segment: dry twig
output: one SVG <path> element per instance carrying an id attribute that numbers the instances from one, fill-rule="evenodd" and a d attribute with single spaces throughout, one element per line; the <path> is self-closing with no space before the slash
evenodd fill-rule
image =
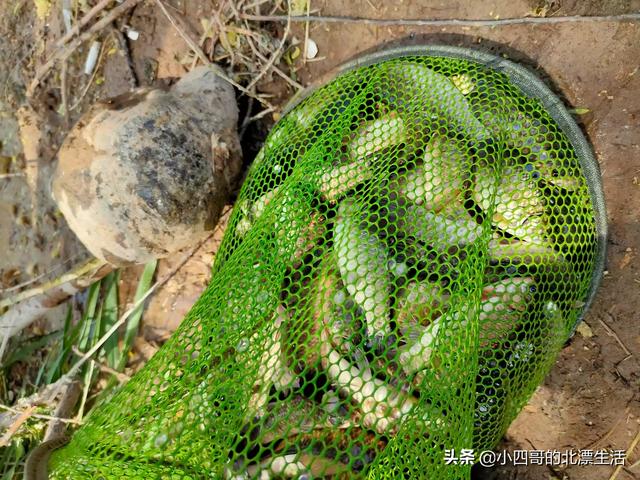
<path id="1" fill-rule="evenodd" d="M 40 83 L 46 78 L 53 67 L 59 62 L 68 59 L 79 46 L 94 35 L 102 30 L 112 23 L 120 16 L 143 0 L 125 0 L 123 3 L 109 11 L 109 13 L 95 23 L 83 33 L 63 46 L 59 46 L 55 51 L 51 53 L 49 60 L 43 65 L 37 69 L 36 73 L 27 90 L 27 97 L 32 97 Z"/>
<path id="2" fill-rule="evenodd" d="M 105 265 L 104 261 L 93 258 L 55 279 L 39 286 L 19 293 L 12 297 L 0 300 L 0 308 L 4 308 L 25 300 L 42 294 L 54 288 L 82 277 L 89 273 L 101 268 Z"/>
<path id="3" fill-rule="evenodd" d="M 226 52 L 228 52 L 230 59 L 230 64 L 232 68 L 235 63 L 235 59 L 234 50 L 229 43 L 227 33 L 227 29 L 222 21 L 218 12 L 214 11 L 213 18 L 218 26 L 219 32 L 218 38 Z"/>
<path id="4" fill-rule="evenodd" d="M 112 3 L 113 0 L 100 0 L 95 6 L 80 19 L 76 22 L 73 28 L 63 36 L 55 42 L 54 47 L 59 48 L 63 46 L 70 40 L 75 36 L 79 34 L 80 30 L 85 26 L 96 16 Z"/>
<path id="5" fill-rule="evenodd" d="M 155 0 L 155 1 L 161 9 L 163 13 L 167 18 L 178 33 L 192 50 L 205 65 L 211 65 L 210 61 L 198 44 L 190 37 L 186 33 L 182 27 L 178 24 L 178 20 L 170 13 L 162 1 L 163 0 Z M 276 108 L 271 104 L 262 97 L 254 94 L 247 88 L 243 87 L 217 69 L 213 72 L 226 81 L 245 94 L 254 98 L 268 108 Z"/>
<path id="6" fill-rule="evenodd" d="M 247 87 L 247 90 L 251 90 L 252 87 L 256 85 L 258 81 L 262 78 L 280 57 L 284 48 L 286 41 L 290 31 L 291 26 L 291 22 L 287 21 L 284 33 L 281 41 L 278 47 L 269 60 L 263 67 L 259 74 L 255 77 L 253 79 Z M 290 19 L 290 14 L 285 17 Z"/>
<path id="7" fill-rule="evenodd" d="M 92 363 L 101 371 L 115 376 L 119 383 L 124 383 L 131 379 L 129 376 L 112 368 L 105 364 L 96 360 L 92 359 Z M 85 354 L 79 350 L 76 346 L 72 346 L 73 353 L 81 357 Z"/>
<path id="8" fill-rule="evenodd" d="M 310 22 L 306 20 L 304 30 L 303 59 L 303 63 L 307 64 L 306 63 L 308 59 L 307 55 L 309 36 L 309 32 Z M 310 8 L 311 0 L 307 0 L 306 5 L 306 17 L 310 16 Z"/>
<path id="9" fill-rule="evenodd" d="M 298 82 L 294 80 L 289 76 L 283 72 L 280 68 L 275 65 L 270 66 L 274 72 L 293 87 L 299 90 L 303 90 L 304 86 Z M 258 51 L 253 42 L 249 36 L 247 36 L 247 42 L 255 55 L 262 61 L 268 62 L 268 59 Z"/>
<path id="10" fill-rule="evenodd" d="M 65 423 L 79 425 L 83 423 L 73 419 L 61 418 L 49 415 L 31 413 L 30 416 L 31 417 L 44 420 L 52 420 L 59 421 Z M 0 404 L 0 409 L 13 413 L 21 415 L 26 410 L 20 410 Z M 33 407 L 27 407 L 28 409 Z"/>
<path id="11" fill-rule="evenodd" d="M 617 363 L 619 363 L 630 358 L 632 354 L 613 329 L 605 322 L 600 318 L 598 318 L 599 321 L 605 329 L 607 333 L 615 339 L 619 345 L 626 355 L 626 357 L 621 361 Z"/>
<path id="12" fill-rule="evenodd" d="M 51 269 L 44 272 L 19 284 L 4 289 L 0 289 L 0 294 L 6 293 L 19 290 L 27 286 L 37 282 L 42 279 L 50 275 L 57 270 L 68 264 L 73 262 L 78 259 L 80 255 L 76 254 L 65 260 L 61 263 L 52 267 Z"/>
<path id="13" fill-rule="evenodd" d="M 626 450 L 626 454 L 628 457 L 640 441 L 640 431 L 638 431 L 638 432 Z M 612 474 L 609 478 L 609 480 L 615 480 L 622 469 L 624 465 L 618 465 L 615 469 Z"/>
<path id="14" fill-rule="evenodd" d="M 101 44 L 96 64 L 90 77 L 81 93 L 74 103 L 69 109 L 74 110 L 79 107 L 85 97 L 94 83 L 94 81 L 100 69 L 106 49 L 106 41 Z"/>
<path id="15" fill-rule="evenodd" d="M 243 12 L 253 8 L 256 8 L 272 0 L 258 0 L 246 6 L 243 6 Z"/>
<path id="16" fill-rule="evenodd" d="M 37 318 L 41 316 L 46 312 L 60 304 L 71 296 L 87 287 L 92 283 L 109 273 L 114 267 L 103 262 L 98 267 L 97 259 L 82 266 L 78 269 L 63 275 L 57 279 L 17 295 L 27 299 L 16 304 L 2 316 L 0 316 L 0 336 L 2 340 L 0 347 L 0 357 L 1 359 L 8 344 L 9 339 L 33 322 Z M 11 305 L 11 299 L 7 299 Z M 82 273 L 78 274 L 79 269 Z"/>
<path id="17" fill-rule="evenodd" d="M 240 140 L 242 140 L 246 131 L 247 128 L 250 122 L 250 118 L 252 113 L 254 100 L 253 98 L 249 98 L 247 105 L 247 112 L 246 110 L 245 116 L 242 122 L 241 127 L 239 131 L 239 136 Z"/>
<path id="18" fill-rule="evenodd" d="M 33 411 L 35 410 L 35 406 L 31 406 L 19 413 L 18 417 L 15 419 L 0 439 L 0 447 L 4 447 L 8 446 L 13 436 L 28 419 L 33 415 Z"/>
<path id="19" fill-rule="evenodd" d="M 113 326 L 101 338 L 89 351 L 83 353 L 78 351 L 82 356 L 70 369 L 55 382 L 46 386 L 35 394 L 27 398 L 22 399 L 18 402 L 26 408 L 33 405 L 38 405 L 44 403 L 50 403 L 54 397 L 70 383 L 74 381 L 73 379 L 79 370 L 102 346 L 111 336 L 115 331 L 123 325 L 131 314 L 154 292 L 172 278 L 197 251 L 226 223 L 223 219 L 230 214 L 232 208 L 228 207 L 222 213 L 220 222 L 211 234 L 201 241 L 180 260 L 176 266 L 161 279 L 151 286 L 147 292 L 127 310 Z M 58 418 L 52 416 L 35 414 L 31 417 L 49 420 Z M 21 411 L 1 404 L 0 408 L 18 414 L 22 413 Z M 63 422 L 77 424 L 82 424 L 82 422 L 74 419 L 59 419 Z"/>
<path id="20" fill-rule="evenodd" d="M 601 444 L 607 440 L 615 431 L 618 426 L 622 421 L 628 414 L 630 410 L 630 408 L 628 405 L 624 412 L 611 428 L 609 430 L 606 434 L 592 442 L 583 449 L 591 449 L 598 444 Z"/>
<path id="21" fill-rule="evenodd" d="M 252 116 L 247 119 L 247 125 L 262 118 L 268 114 L 273 112 L 274 110 L 275 109 L 268 108 L 263 110 L 255 115 Z"/>
<path id="22" fill-rule="evenodd" d="M 127 67 L 129 74 L 129 84 L 132 89 L 138 88 L 139 84 L 139 80 L 136 73 L 127 40 L 122 32 L 114 22 L 113 28 L 113 32 L 117 39 L 118 45 L 125 59 Z"/>
<path id="23" fill-rule="evenodd" d="M 579 16 L 531 17 L 496 19 L 384 19 L 368 18 L 364 17 L 309 15 L 288 16 L 282 15 L 255 15 L 243 13 L 242 19 L 263 22 L 267 21 L 280 22 L 308 22 L 361 24 L 383 26 L 421 26 L 454 27 L 458 26 L 467 27 L 495 27 L 513 25 L 576 23 L 601 22 L 623 22 L 627 21 L 634 22 L 640 20 L 640 13 L 599 16 Z"/>
<path id="24" fill-rule="evenodd" d="M 67 83 L 68 71 L 68 63 L 65 59 L 62 64 L 60 77 L 61 81 L 61 103 L 63 114 L 65 128 L 69 128 L 69 117 L 68 94 L 68 87 Z"/>
<path id="25" fill-rule="evenodd" d="M 146 301 L 149 296 L 173 277 L 177 272 L 214 234 L 214 232 L 200 242 L 182 258 L 180 262 L 169 272 L 161 279 L 149 288 L 146 293 L 131 306 L 93 346 L 91 349 L 86 352 L 75 351 L 81 357 L 69 370 L 66 374 L 62 375 L 58 380 L 53 383 L 48 385 L 41 391 L 24 400 L 22 402 L 32 406 L 43 402 L 43 398 L 53 396 L 67 385 L 73 382 L 75 376 L 83 365 L 95 355 L 109 338 L 124 324 L 132 313 L 141 305 Z M 41 418 L 49 420 L 57 418 L 50 416 L 33 414 L 33 418 Z M 16 413 L 22 412 L 0 404 L 0 408 Z M 59 419 L 62 421 L 68 423 L 82 424 L 82 422 L 78 420 Z"/>

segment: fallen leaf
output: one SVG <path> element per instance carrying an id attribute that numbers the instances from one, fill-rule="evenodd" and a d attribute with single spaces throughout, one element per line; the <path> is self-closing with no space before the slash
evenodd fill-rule
<path id="1" fill-rule="evenodd" d="M 585 322 L 583 321 L 577 326 L 576 330 L 582 337 L 586 338 L 590 338 L 594 336 L 593 332 L 589 325 Z"/>
<path id="2" fill-rule="evenodd" d="M 627 251 L 623 256 L 623 257 L 620 262 L 619 267 L 621 269 L 623 269 L 627 267 L 631 261 L 635 256 L 634 254 Z"/>
<path id="3" fill-rule="evenodd" d="M 290 14 L 295 16 L 296 15 L 302 15 L 306 13 L 307 9 L 307 5 L 310 0 L 291 0 L 290 5 Z"/>
<path id="4" fill-rule="evenodd" d="M 226 36 L 228 43 L 231 47 L 236 48 L 238 47 L 238 44 L 239 38 L 237 33 L 232 31 L 226 31 Z"/>
<path id="5" fill-rule="evenodd" d="M 51 4 L 50 0 L 33 0 L 36 8 L 36 13 L 39 19 L 43 20 L 47 17 L 49 13 L 51 8 Z"/>
<path id="6" fill-rule="evenodd" d="M 590 109 L 583 107 L 577 107 L 579 108 L 570 109 L 571 113 L 578 115 L 583 115 L 590 112 Z"/>
<path id="7" fill-rule="evenodd" d="M 285 61 L 290 65 L 292 65 L 295 60 L 299 57 L 301 52 L 299 47 L 295 46 L 294 46 L 287 51 L 284 56 Z"/>
<path id="8" fill-rule="evenodd" d="M 211 23 L 209 19 L 205 18 L 201 18 L 200 21 L 202 27 L 205 32 L 207 32 L 211 27 Z"/>

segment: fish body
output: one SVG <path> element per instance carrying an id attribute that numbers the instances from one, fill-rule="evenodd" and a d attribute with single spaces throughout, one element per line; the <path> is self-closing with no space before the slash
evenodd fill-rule
<path id="1" fill-rule="evenodd" d="M 451 77 L 451 81 L 454 85 L 463 95 L 467 95 L 474 91 L 475 87 L 475 83 L 471 76 L 467 74 L 461 74 L 457 75 L 454 75 Z"/>
<path id="2" fill-rule="evenodd" d="M 318 182 L 318 189 L 324 199 L 330 202 L 335 202 L 351 189 L 368 180 L 373 176 L 373 171 L 367 160 L 360 160 L 336 166 L 329 165 L 321 169 Z"/>
<path id="3" fill-rule="evenodd" d="M 421 282 L 414 281 L 408 284 L 401 295 L 397 300 L 395 309 L 396 313 L 394 319 L 403 336 L 416 337 L 416 332 L 420 327 L 429 325 L 434 318 L 440 315 L 445 307 L 449 296 L 439 284 L 425 281 Z"/>
<path id="4" fill-rule="evenodd" d="M 333 347 L 344 353 L 353 351 L 353 343 L 356 333 L 356 325 L 353 308 L 353 301 L 344 287 L 337 272 L 331 268 L 324 268 L 321 272 L 317 281 L 317 290 L 314 305 L 314 315 L 319 315 L 323 326 L 328 334 Z"/>
<path id="5" fill-rule="evenodd" d="M 389 64 L 386 68 L 387 81 L 384 86 L 386 90 L 392 89 L 395 97 L 393 106 L 401 113 L 407 112 L 415 117 L 417 109 L 427 115 L 429 120 L 436 118 L 445 118 L 449 127 L 466 134 L 477 142 L 486 141 L 490 136 L 490 132 L 474 115 L 466 98 L 450 79 L 428 67 L 420 64 L 406 61 L 396 61 Z"/>
<path id="6" fill-rule="evenodd" d="M 548 264 L 560 262 L 564 260 L 563 255 L 555 250 L 550 243 L 546 243 L 528 242 L 520 240 L 494 238 L 488 242 L 488 251 L 491 258 L 498 261 L 508 261 L 515 264 L 523 263 L 526 264 Z"/>
<path id="7" fill-rule="evenodd" d="M 413 374 L 427 367 L 442 323 L 441 316 L 422 329 L 420 334 L 417 339 L 408 343 L 399 349 L 399 362 L 407 375 Z"/>
<path id="8" fill-rule="evenodd" d="M 507 336 L 516 329 L 517 325 L 522 319 L 527 306 L 531 300 L 531 289 L 534 284 L 533 277 L 514 277 L 491 284 L 485 286 L 482 291 L 482 299 L 479 312 L 479 334 L 481 346 L 486 346 L 491 343 Z"/>
<path id="9" fill-rule="evenodd" d="M 397 180 L 398 191 L 414 204 L 423 205 L 429 210 L 439 211 L 456 198 L 462 189 L 464 176 L 469 164 L 468 160 L 459 148 L 451 140 L 435 134 L 425 145 L 425 151 L 422 164 L 411 170 Z"/>
<path id="10" fill-rule="evenodd" d="M 287 365 L 283 351 L 281 328 L 286 314 L 283 307 L 279 307 L 274 319 L 268 326 L 265 334 L 255 333 L 248 342 L 252 353 L 249 358 L 259 358 L 254 386 L 254 393 L 249 401 L 249 410 L 252 415 L 262 416 L 268 400 L 269 391 L 273 385 L 277 391 L 281 391 L 298 383 L 296 376 Z"/>
<path id="11" fill-rule="evenodd" d="M 245 235 L 253 225 L 263 214 L 268 205 L 276 196 L 280 188 L 281 187 L 276 187 L 258 198 L 254 203 L 246 199 L 237 204 L 242 214 L 241 218 L 236 225 L 236 234 L 241 237 Z"/>
<path id="12" fill-rule="evenodd" d="M 406 131 L 404 123 L 401 117 L 394 113 L 389 113 L 377 119 L 365 122 L 357 131 L 354 137 L 349 144 L 349 152 L 352 160 L 361 160 L 386 148 L 404 142 Z"/>
<path id="13" fill-rule="evenodd" d="M 464 246 L 475 242 L 482 234 L 482 227 L 471 218 L 466 212 L 455 212 L 451 214 L 447 212 L 437 213 L 431 212 L 422 205 L 414 205 L 408 204 L 402 219 L 402 225 L 403 231 L 420 241 L 440 251 L 446 251 L 453 245 Z"/>
<path id="14" fill-rule="evenodd" d="M 483 81 L 478 89 L 480 93 L 470 100 L 473 112 L 482 124 L 486 126 L 494 137 L 502 139 L 510 146 L 522 149 L 534 168 L 539 171 L 546 182 L 568 191 L 574 191 L 583 186 L 576 161 L 575 168 L 567 168 L 561 164 L 559 159 L 553 158 L 554 152 L 548 149 L 550 129 L 543 120 L 535 118 L 520 108 L 515 100 L 496 85 Z M 559 133 L 553 133 L 554 138 L 558 137 Z"/>
<path id="15" fill-rule="evenodd" d="M 318 190 L 327 201 L 334 202 L 356 186 L 370 179 L 374 173 L 375 156 L 384 149 L 400 144 L 405 141 L 405 128 L 403 120 L 396 113 L 389 113 L 382 117 L 363 123 L 352 136 L 347 145 L 349 161 L 338 165 L 328 165 L 321 168 L 318 177 Z"/>
<path id="16" fill-rule="evenodd" d="M 495 137 L 500 138 L 511 144 L 516 143 L 526 137 L 531 121 L 518 107 L 516 101 L 496 85 L 483 80 L 478 83 L 478 89 L 468 98 L 474 115 L 491 133 Z"/>
<path id="17" fill-rule="evenodd" d="M 517 166 L 506 166 L 498 180 L 490 169 L 481 169 L 477 171 L 474 195 L 474 200 L 486 213 L 491 212 L 491 221 L 495 226 L 524 241 L 536 244 L 547 244 L 546 231 L 543 218 L 544 208 L 541 194 L 533 182 L 528 172 Z"/>
<path id="18" fill-rule="evenodd" d="M 366 321 L 368 335 L 378 342 L 389 333 L 389 323 L 390 317 L 389 296 L 390 286 L 388 264 L 388 254 L 384 245 L 378 238 L 360 225 L 359 214 L 360 210 L 352 200 L 345 200 L 340 204 L 334 228 L 334 250 L 339 271 L 343 282 L 348 292 L 357 304 L 362 308 Z"/>
<path id="19" fill-rule="evenodd" d="M 415 404 L 415 398 L 410 394 L 396 390 L 381 380 L 373 376 L 370 369 L 362 370 L 353 365 L 332 348 L 327 337 L 327 333 L 323 332 L 323 340 L 321 349 L 323 366 L 329 377 L 336 385 L 340 389 L 347 393 L 354 402 L 359 406 L 362 416 L 362 422 L 365 427 L 373 428 L 381 435 L 397 429 L 397 425 L 411 410 Z"/>
<path id="20" fill-rule="evenodd" d="M 530 289 L 533 284 L 533 279 L 529 277 L 507 279 L 484 287 L 478 316 L 481 344 L 486 344 L 507 334 L 514 329 L 517 322 L 521 317 L 530 299 Z M 467 319 L 462 317 L 457 311 L 450 310 L 432 321 L 424 327 L 413 328 L 412 335 L 406 336 L 407 344 L 399 349 L 399 361 L 404 371 L 408 375 L 416 374 L 428 367 L 440 331 L 444 328 L 456 329 L 467 328 L 469 324 Z M 476 308 L 471 310 L 476 313 Z"/>

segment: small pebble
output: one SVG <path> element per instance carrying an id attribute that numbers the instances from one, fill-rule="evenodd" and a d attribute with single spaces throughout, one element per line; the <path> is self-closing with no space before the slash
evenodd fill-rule
<path id="1" fill-rule="evenodd" d="M 318 47 L 315 41 L 310 38 L 307 40 L 306 49 L 306 58 L 308 59 L 312 59 L 316 57 L 318 53 Z"/>

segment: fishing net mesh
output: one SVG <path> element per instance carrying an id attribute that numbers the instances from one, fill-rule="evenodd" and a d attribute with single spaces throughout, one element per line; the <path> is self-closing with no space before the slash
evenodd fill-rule
<path id="1" fill-rule="evenodd" d="M 471 464 L 447 465 L 445 450 L 473 449 L 477 452 L 494 447 L 550 367 L 588 303 L 600 248 L 595 206 L 576 147 L 536 97 L 524 93 L 507 75 L 481 62 L 442 55 L 405 55 L 350 68 L 297 103 L 275 126 L 247 175 L 216 260 L 212 282 L 172 337 L 138 374 L 110 399 L 95 409 L 67 446 L 52 455 L 50 478 L 220 478 L 225 479 L 398 478 L 469 479 Z"/>

